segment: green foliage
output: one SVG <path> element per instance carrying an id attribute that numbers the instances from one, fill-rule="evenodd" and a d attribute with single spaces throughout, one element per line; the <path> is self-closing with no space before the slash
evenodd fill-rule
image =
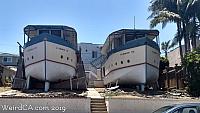
<path id="1" fill-rule="evenodd" d="M 160 67 L 159 65 L 160 70 L 164 70 L 166 66 L 169 67 L 169 63 L 168 59 L 164 58 L 166 57 L 161 57 L 160 60 Z"/>
<path id="2" fill-rule="evenodd" d="M 200 0 L 151 0 L 150 5 L 148 10 L 151 12 L 151 15 L 147 18 L 152 20 L 150 20 L 150 28 L 154 28 L 155 27 L 159 24 L 162 24 L 162 28 L 164 28 L 168 23 L 172 23 L 172 22 L 177 24 L 177 30 L 178 32 L 176 36 L 172 41 L 172 46 L 176 45 L 178 43 L 180 48 L 181 44 L 181 40 L 184 39 L 185 45 L 185 50 L 186 52 L 190 50 L 188 47 L 189 47 L 190 40 L 192 40 L 192 47 L 196 49 L 196 45 L 194 40 L 198 38 L 199 33 L 200 11 L 199 13 L 200 7 Z M 181 59 L 182 61 L 183 54 L 181 50 L 183 49 L 180 49 L 180 53 Z"/>
<path id="3" fill-rule="evenodd" d="M 188 92 L 193 96 L 200 96 L 200 48 L 197 48 L 197 49 L 191 52 L 186 54 L 183 61 L 183 65 L 187 68 L 188 72 Z"/>
<path id="4" fill-rule="evenodd" d="M 170 45 L 170 40 L 166 42 L 162 42 L 161 45 L 161 51 L 162 49 L 165 53 L 165 58 L 167 58 L 167 53 L 170 48 L 171 48 Z"/>
<path id="5" fill-rule="evenodd" d="M 167 60 L 169 59 L 167 59 L 164 57 L 160 57 L 160 61 L 166 63 L 170 62 Z"/>

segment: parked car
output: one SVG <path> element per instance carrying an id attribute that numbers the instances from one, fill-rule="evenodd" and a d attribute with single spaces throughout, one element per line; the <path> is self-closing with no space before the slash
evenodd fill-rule
<path id="1" fill-rule="evenodd" d="M 186 103 L 184 104 L 177 104 L 165 106 L 161 108 L 160 108 L 152 113 L 200 113 L 200 103 Z"/>

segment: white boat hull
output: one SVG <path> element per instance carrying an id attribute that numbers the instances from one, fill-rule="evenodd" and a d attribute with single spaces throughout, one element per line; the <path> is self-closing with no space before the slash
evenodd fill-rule
<path id="1" fill-rule="evenodd" d="M 118 82 L 118 84 L 128 85 L 129 84 L 145 84 L 147 82 L 154 82 L 158 79 L 158 75 L 159 71 L 158 69 L 151 66 L 147 64 L 146 64 L 142 64 L 142 65 L 128 67 L 111 72 L 110 74 L 104 77 L 104 83 L 105 85 L 109 83 L 113 83 Z M 146 68 L 145 70 L 146 65 L 147 65 L 147 73 L 148 73 L 146 77 Z"/>
<path id="2" fill-rule="evenodd" d="M 49 81 L 54 82 L 52 81 L 66 80 L 70 78 L 70 77 L 72 78 L 75 74 L 75 69 L 67 65 L 65 65 L 49 61 L 46 61 L 47 66 L 46 67 L 46 77 L 45 74 L 45 61 L 40 61 L 42 62 L 39 62 L 35 64 L 31 65 L 27 67 L 26 67 L 25 71 L 27 76 L 30 76 L 39 80 L 46 81 L 44 80 Z"/>
<path id="3" fill-rule="evenodd" d="M 43 41 L 39 43 L 37 43 L 26 48 L 25 48 L 24 52 L 25 66 L 25 73 L 26 77 L 32 77 L 39 80 L 44 81 L 48 81 L 52 82 L 62 80 L 66 80 L 75 76 L 76 72 L 75 73 L 77 60 L 76 57 L 76 53 L 74 49 L 61 45 L 47 41 Z"/>
<path id="4" fill-rule="evenodd" d="M 149 83 L 156 82 L 159 76 L 159 66 L 160 56 L 159 51 L 149 46 L 145 45 L 137 47 L 126 49 L 127 50 L 122 50 L 110 55 L 106 62 L 104 66 L 105 70 L 105 75 L 103 79 L 104 80 L 104 84 L 106 85 L 110 83 L 114 83 L 118 82 L 118 84 L 125 84 L 123 85 L 130 84 L 144 84 Z"/>

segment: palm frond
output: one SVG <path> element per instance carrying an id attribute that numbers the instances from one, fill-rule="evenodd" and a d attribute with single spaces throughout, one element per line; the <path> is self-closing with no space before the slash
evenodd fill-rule
<path id="1" fill-rule="evenodd" d="M 166 42 L 162 42 L 161 45 L 161 50 L 165 51 L 166 53 L 170 48 L 170 40 Z"/>
<path id="2" fill-rule="evenodd" d="M 174 37 L 171 42 L 170 47 L 170 48 L 175 47 L 178 43 L 179 42 L 178 31 L 174 36 Z M 181 30 L 180 34 L 181 32 L 180 36 L 180 40 L 184 39 L 183 38 L 183 34 L 182 30 L 183 32 L 182 28 Z"/>
<path id="3" fill-rule="evenodd" d="M 158 16 L 155 16 L 150 22 L 150 28 L 153 28 L 159 24 L 162 23 L 162 28 L 164 28 L 165 27 L 167 23 L 171 22 L 175 22 L 180 19 L 180 16 L 178 14 L 171 12 L 167 11 L 163 10 L 165 11 L 160 11 Z"/>
<path id="4" fill-rule="evenodd" d="M 171 48 L 176 46 L 178 43 L 178 37 L 177 32 L 172 40 L 170 47 L 171 47 Z"/>

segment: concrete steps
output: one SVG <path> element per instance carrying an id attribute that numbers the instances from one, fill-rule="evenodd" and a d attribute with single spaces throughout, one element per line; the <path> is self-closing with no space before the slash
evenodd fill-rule
<path id="1" fill-rule="evenodd" d="M 105 104 L 105 99 L 103 98 L 91 98 L 91 113 L 108 113 L 107 111 L 106 102 Z"/>
<path id="2" fill-rule="evenodd" d="M 94 82 L 93 81 L 89 81 L 88 84 L 88 88 L 94 88 Z"/>

